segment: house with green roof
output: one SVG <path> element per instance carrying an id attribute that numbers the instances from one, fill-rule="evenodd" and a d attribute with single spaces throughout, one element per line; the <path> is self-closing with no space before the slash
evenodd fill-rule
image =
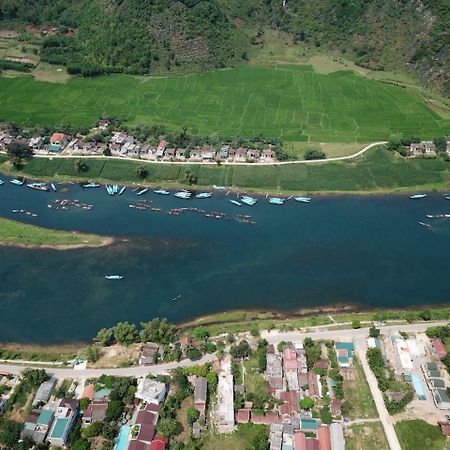
<path id="1" fill-rule="evenodd" d="M 339 366 L 344 368 L 352 366 L 352 361 L 354 349 L 354 342 L 336 342 L 335 347 Z"/>
<path id="2" fill-rule="evenodd" d="M 68 436 L 76 420 L 78 413 L 78 401 L 73 399 L 63 398 L 58 408 L 55 413 L 55 418 L 47 438 L 50 443 L 55 446 L 63 446 L 67 443 Z"/>

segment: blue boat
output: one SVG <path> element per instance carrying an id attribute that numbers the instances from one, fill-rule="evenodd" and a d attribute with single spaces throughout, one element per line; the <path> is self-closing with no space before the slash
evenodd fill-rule
<path id="1" fill-rule="evenodd" d="M 14 179 L 10 180 L 10 183 L 15 184 L 13 185 L 21 186 L 25 183 L 25 179 L 21 180 L 17 179 Z"/>
<path id="2" fill-rule="evenodd" d="M 54 183 L 52 183 L 50 184 L 53 191 L 56 192 L 57 191 L 56 187 Z"/>
<path id="3" fill-rule="evenodd" d="M 209 192 L 204 192 L 202 193 L 198 193 L 195 197 L 199 199 L 209 198 L 213 195 Z"/>
<path id="4" fill-rule="evenodd" d="M 158 190 L 154 190 L 155 195 L 156 194 L 163 195 L 169 195 L 170 193 L 169 191 L 162 189 L 156 189 Z"/>
<path id="5" fill-rule="evenodd" d="M 138 194 L 135 195 L 140 196 L 146 193 L 147 191 L 148 193 L 148 188 L 144 188 L 146 189 L 143 189 L 136 193 Z"/>
<path id="6" fill-rule="evenodd" d="M 126 189 L 127 187 L 128 186 L 124 186 L 120 189 L 119 194 L 120 195 L 122 195 Z"/>
<path id="7" fill-rule="evenodd" d="M 181 199 L 190 199 L 192 194 L 188 191 L 180 191 L 175 193 L 174 196 Z"/>
<path id="8" fill-rule="evenodd" d="M 309 203 L 311 202 L 311 198 L 307 197 L 294 197 L 294 200 L 301 203 Z"/>
<path id="9" fill-rule="evenodd" d="M 232 203 L 234 205 L 238 206 L 242 206 L 242 205 L 239 201 L 232 199 L 234 200 L 229 200 L 231 204 Z"/>
<path id="10" fill-rule="evenodd" d="M 422 199 L 426 197 L 428 195 L 424 194 L 415 194 L 411 196 L 410 195 L 410 199 Z"/>
<path id="11" fill-rule="evenodd" d="M 249 206 L 253 206 L 257 203 L 257 199 L 253 198 L 249 196 L 242 196 L 240 200 L 243 203 Z"/>
<path id="12" fill-rule="evenodd" d="M 280 198 L 279 198 L 274 197 L 269 199 L 269 203 L 276 205 L 283 205 L 285 201 L 284 199 Z"/>

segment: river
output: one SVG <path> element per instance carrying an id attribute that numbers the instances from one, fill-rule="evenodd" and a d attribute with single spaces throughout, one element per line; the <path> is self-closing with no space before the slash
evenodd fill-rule
<path id="1" fill-rule="evenodd" d="M 408 195 L 374 196 L 315 196 L 310 204 L 300 204 L 291 199 L 282 206 L 270 205 L 262 196 L 254 207 L 237 207 L 227 201 L 236 195 L 214 191 L 213 198 L 185 200 L 155 194 L 151 191 L 138 198 L 129 187 L 122 196 L 109 197 L 104 188 L 84 189 L 77 185 L 57 185 L 58 192 L 41 192 L 9 184 L 7 176 L 1 176 L 6 183 L 0 187 L 0 216 L 38 225 L 115 236 L 118 240 L 113 246 L 65 251 L 0 247 L 0 340 L 55 343 L 91 339 L 99 328 L 127 320 L 138 323 L 156 317 L 166 317 L 173 321 L 184 321 L 198 316 L 235 309 L 290 310 L 340 303 L 359 305 L 363 307 L 405 307 L 449 302 L 450 236 L 450 219 L 427 219 L 426 214 L 450 213 L 450 202 L 437 193 L 420 200 L 410 200 Z M 94 205 L 92 211 L 72 207 L 67 210 L 48 208 L 57 199 L 76 199 Z M 198 212 L 185 212 L 180 215 L 171 215 L 166 211 L 179 207 L 189 207 L 224 213 L 232 220 L 209 218 Z M 136 210 L 127 206 L 141 199 L 162 211 Z M 255 224 L 242 223 L 234 218 L 238 214 L 250 214 Z M 36 218 L 13 213 L 13 209 L 23 209 L 38 214 Z M 121 274 L 125 278 L 119 281 L 105 280 L 106 274 Z M 431 223 L 431 227 L 421 226 L 419 222 Z"/>

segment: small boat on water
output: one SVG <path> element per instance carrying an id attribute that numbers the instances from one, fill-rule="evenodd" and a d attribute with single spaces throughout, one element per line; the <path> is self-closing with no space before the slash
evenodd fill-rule
<path id="1" fill-rule="evenodd" d="M 274 197 L 273 197 L 269 199 L 269 203 L 271 204 L 278 205 L 283 205 L 285 201 L 285 199 Z"/>
<path id="2" fill-rule="evenodd" d="M 253 198 L 249 196 L 242 196 L 240 200 L 243 203 L 249 206 L 253 206 L 257 203 L 257 199 Z"/>
<path id="3" fill-rule="evenodd" d="M 120 280 L 124 278 L 124 276 L 120 275 L 107 275 L 106 274 L 105 279 L 110 280 Z"/>
<path id="4" fill-rule="evenodd" d="M 427 227 L 431 227 L 431 225 L 426 223 L 422 222 L 419 221 L 418 223 L 423 226 Z"/>
<path id="5" fill-rule="evenodd" d="M 181 299 L 182 295 L 180 294 L 175 297 L 171 299 L 173 300 L 171 301 L 175 301 Z"/>
<path id="6" fill-rule="evenodd" d="M 450 194 L 444 197 L 446 200 L 450 200 Z"/>
<path id="7" fill-rule="evenodd" d="M 176 197 L 182 199 L 190 199 L 192 194 L 188 191 L 183 191 L 185 190 L 178 192 L 177 192 L 173 195 Z"/>
<path id="8" fill-rule="evenodd" d="M 119 191 L 119 186 L 117 185 L 113 185 L 112 187 L 114 195 L 115 193 L 116 195 Z"/>
<path id="9" fill-rule="evenodd" d="M 26 187 L 36 190 L 48 192 L 49 190 L 49 188 L 47 184 L 45 183 L 30 183 L 26 185 L 28 186 Z"/>
<path id="10" fill-rule="evenodd" d="M 120 189 L 119 194 L 120 195 L 122 195 L 125 191 L 127 187 L 128 186 L 124 186 Z"/>
<path id="11" fill-rule="evenodd" d="M 4 184 L 4 181 L 2 180 L 0 180 L 0 186 Z"/>
<path id="12" fill-rule="evenodd" d="M 426 194 L 415 194 L 411 196 L 410 195 L 410 199 L 422 199 L 426 197 L 428 195 Z"/>
<path id="13" fill-rule="evenodd" d="M 236 206 L 242 206 L 242 205 L 239 201 L 232 199 L 233 200 L 229 200 L 229 202 Z"/>
<path id="14" fill-rule="evenodd" d="M 107 192 L 109 195 L 113 195 L 114 193 L 111 186 L 107 185 L 105 187 Z"/>
<path id="15" fill-rule="evenodd" d="M 96 188 L 100 187 L 100 184 L 94 183 L 95 182 L 90 182 L 81 186 L 84 188 Z"/>
<path id="16" fill-rule="evenodd" d="M 10 180 L 10 183 L 15 184 L 13 185 L 21 186 L 25 183 L 25 179 L 20 180 L 18 179 L 14 179 Z"/>
<path id="17" fill-rule="evenodd" d="M 226 190 L 227 188 L 226 186 L 218 185 L 213 185 L 213 188 L 217 190 Z"/>
<path id="18" fill-rule="evenodd" d="M 50 185 L 53 191 L 56 192 L 57 191 L 56 187 L 54 183 L 51 183 Z"/>
<path id="19" fill-rule="evenodd" d="M 309 203 L 311 202 L 311 198 L 307 197 L 294 197 L 294 200 L 301 203 Z"/>
<path id="20" fill-rule="evenodd" d="M 212 195 L 212 193 L 208 192 L 204 192 L 200 193 L 197 193 L 195 197 L 199 199 L 210 198 Z"/>
<path id="21" fill-rule="evenodd" d="M 140 196 L 146 193 L 146 191 L 147 193 L 149 189 L 147 188 L 145 188 L 143 189 L 136 193 L 138 194 L 135 195 Z"/>
<path id="22" fill-rule="evenodd" d="M 169 195 L 170 193 L 170 192 L 164 189 L 158 189 L 153 191 L 155 194 L 164 195 Z"/>

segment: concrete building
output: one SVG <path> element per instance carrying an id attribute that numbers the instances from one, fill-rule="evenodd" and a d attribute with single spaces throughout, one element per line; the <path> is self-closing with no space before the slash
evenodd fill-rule
<path id="1" fill-rule="evenodd" d="M 140 380 L 137 387 L 137 391 L 135 397 L 139 399 L 148 403 L 152 403 L 159 404 L 163 401 L 167 393 L 167 389 L 165 384 L 152 379 L 145 378 Z"/>
<path id="2" fill-rule="evenodd" d="M 197 376 L 195 380 L 194 395 L 194 400 L 195 408 L 199 411 L 201 415 L 205 415 L 207 396 L 207 381 L 205 377 Z"/>
<path id="3" fill-rule="evenodd" d="M 231 373 L 231 360 L 228 359 L 222 362 L 221 370 L 219 374 L 217 390 L 217 401 L 216 422 L 217 428 L 220 433 L 227 433 L 235 431 L 234 410 L 234 400 L 233 377 Z"/>
<path id="4" fill-rule="evenodd" d="M 345 441 L 344 437 L 342 424 L 337 422 L 335 422 L 330 425 L 331 444 L 332 450 L 345 450 Z"/>
<path id="5" fill-rule="evenodd" d="M 76 420 L 78 412 L 78 401 L 74 399 L 63 398 L 60 403 L 54 415 L 54 420 L 47 438 L 51 445 L 56 446 L 65 446 L 70 432 Z"/>

